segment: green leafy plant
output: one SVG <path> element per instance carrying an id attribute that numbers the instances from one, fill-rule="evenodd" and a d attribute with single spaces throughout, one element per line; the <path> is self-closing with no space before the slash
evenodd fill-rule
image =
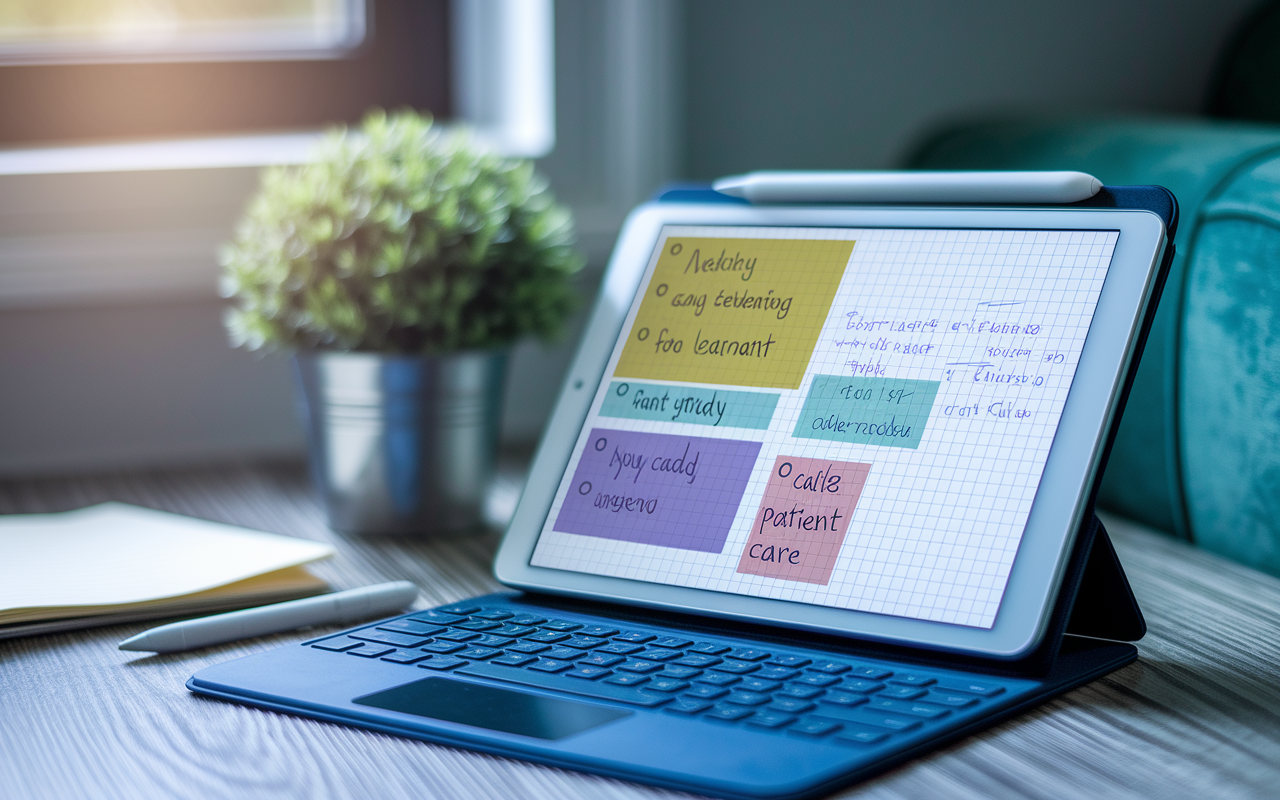
<path id="1" fill-rule="evenodd" d="M 251 349 L 276 348 L 355 350 L 429 355 L 462 349 L 498 347 L 530 334 L 553 339 L 578 302 L 571 278 L 580 267 L 570 212 L 556 202 L 528 161 L 497 156 L 475 145 L 465 133 L 444 133 L 428 118 L 409 111 L 388 116 L 379 112 L 368 115 L 358 133 L 335 129 L 323 141 L 313 161 L 301 167 L 269 168 L 223 255 L 223 295 L 234 300 L 225 320 L 233 344 Z"/>

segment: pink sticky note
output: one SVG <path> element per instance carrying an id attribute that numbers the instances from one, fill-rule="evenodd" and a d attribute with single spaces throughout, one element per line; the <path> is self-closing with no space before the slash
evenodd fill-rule
<path id="1" fill-rule="evenodd" d="M 870 464 L 795 457 L 780 454 L 776 461 L 736 572 L 823 585 L 828 584 L 845 537 L 849 519 L 857 503 L 870 470 Z"/>

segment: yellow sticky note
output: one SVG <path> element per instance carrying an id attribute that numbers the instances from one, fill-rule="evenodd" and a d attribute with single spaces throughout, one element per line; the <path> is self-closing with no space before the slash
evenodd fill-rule
<path id="1" fill-rule="evenodd" d="M 798 389 L 806 368 L 855 243 L 849 240 L 759 239 L 672 237 L 665 244 L 617 367 L 615 376 L 771 388 Z"/>

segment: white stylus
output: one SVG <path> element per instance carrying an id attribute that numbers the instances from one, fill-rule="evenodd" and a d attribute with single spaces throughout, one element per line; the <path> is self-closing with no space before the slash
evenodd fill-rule
<path id="1" fill-rule="evenodd" d="M 1083 172 L 1063 171 L 958 172 L 884 171 L 807 172 L 802 171 L 762 171 L 721 178 L 712 185 L 716 191 L 757 203 L 839 202 L 844 203 L 944 203 L 1057 204 L 1077 202 L 1094 196 L 1102 187 L 1102 181 Z"/>
<path id="2" fill-rule="evenodd" d="M 418 587 L 407 581 L 398 581 L 173 623 L 151 629 L 121 642 L 118 649 L 162 653 L 175 652 L 315 625 L 333 623 L 346 624 L 393 613 L 409 605 L 418 595 Z"/>

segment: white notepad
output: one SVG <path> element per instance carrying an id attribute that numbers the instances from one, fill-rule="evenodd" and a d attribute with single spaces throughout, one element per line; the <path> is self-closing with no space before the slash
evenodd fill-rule
<path id="1" fill-rule="evenodd" d="M 327 544 L 261 532 L 118 503 L 106 503 L 69 512 L 0 516 L 0 638 L 125 621 L 205 612 L 272 602 L 322 592 L 327 585 L 300 566 L 334 554 Z"/>

